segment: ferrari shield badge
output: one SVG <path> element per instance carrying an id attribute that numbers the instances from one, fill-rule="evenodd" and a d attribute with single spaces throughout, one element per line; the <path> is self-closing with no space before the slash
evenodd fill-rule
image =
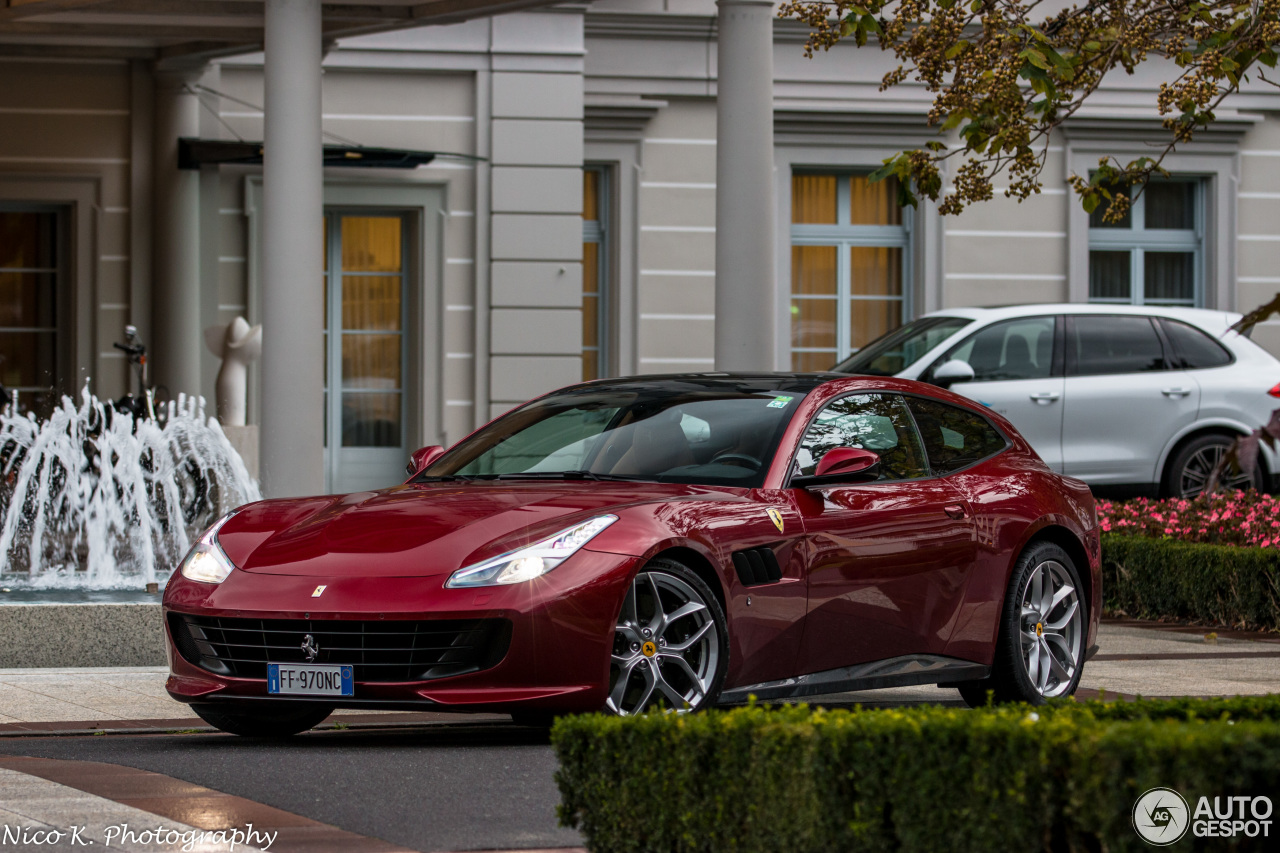
<path id="1" fill-rule="evenodd" d="M 328 585 L 318 585 L 313 592 L 311 597 L 316 598 L 320 597 L 324 592 Z"/>
<path id="2" fill-rule="evenodd" d="M 768 508 L 766 511 L 769 517 L 780 533 L 784 532 L 784 519 L 780 510 L 773 508 Z"/>

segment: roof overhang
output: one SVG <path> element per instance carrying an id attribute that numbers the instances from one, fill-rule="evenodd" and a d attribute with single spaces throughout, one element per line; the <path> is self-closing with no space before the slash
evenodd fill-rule
<path id="1" fill-rule="evenodd" d="M 263 40 L 264 0 L 0 0 L 0 56 L 26 55 L 153 59 L 212 58 L 262 50 Z M 531 7 L 551 5 L 555 0 L 349 0 L 339 3 L 321 3 L 323 35 L 328 40 L 432 24 L 449 23 Z"/>

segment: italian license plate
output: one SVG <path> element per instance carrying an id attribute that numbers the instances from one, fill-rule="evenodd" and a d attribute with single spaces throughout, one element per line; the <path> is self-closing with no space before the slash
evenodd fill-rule
<path id="1" fill-rule="evenodd" d="M 354 691 L 353 667 L 347 665 L 268 663 L 268 690 L 270 694 L 324 696 L 352 696 Z"/>

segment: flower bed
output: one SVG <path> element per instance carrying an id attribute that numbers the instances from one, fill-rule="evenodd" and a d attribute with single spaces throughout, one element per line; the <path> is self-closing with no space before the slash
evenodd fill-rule
<path id="1" fill-rule="evenodd" d="M 1198 496 L 1193 500 L 1179 499 L 1154 500 L 1139 499 L 1123 502 L 1097 501 L 1102 532 L 1159 539 L 1172 538 L 1180 542 L 1280 549 L 1280 498 L 1250 490 Z"/>

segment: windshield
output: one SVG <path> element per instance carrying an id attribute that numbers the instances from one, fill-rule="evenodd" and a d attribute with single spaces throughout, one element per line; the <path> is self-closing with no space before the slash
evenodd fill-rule
<path id="1" fill-rule="evenodd" d="M 805 393 L 793 390 L 783 392 L 704 386 L 685 389 L 578 389 L 542 398 L 502 418 L 464 440 L 415 479 L 419 482 L 441 479 L 565 479 L 636 480 L 759 488 L 782 433 Z"/>
<path id="2" fill-rule="evenodd" d="M 893 376 L 903 371 L 960 329 L 973 321 L 968 319 L 955 317 L 927 317 L 916 320 L 882 336 L 861 349 L 849 358 L 832 368 L 836 372 L 885 376 Z"/>

